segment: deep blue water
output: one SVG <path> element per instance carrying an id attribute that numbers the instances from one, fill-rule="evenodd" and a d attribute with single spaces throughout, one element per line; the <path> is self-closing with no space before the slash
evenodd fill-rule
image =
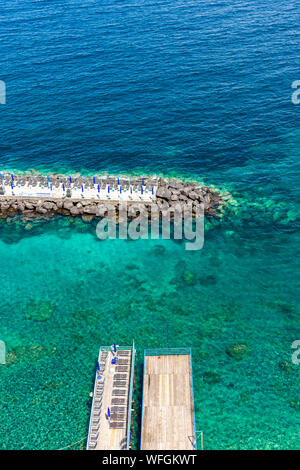
<path id="1" fill-rule="evenodd" d="M 299 366 L 289 367 L 292 341 L 299 339 L 299 207 L 300 107 L 291 104 L 292 82 L 300 78 L 299 33 L 300 15 L 299 2 L 170 0 L 143 1 L 91 0 L 2 0 L 0 8 L 0 79 L 7 83 L 7 105 L 0 105 L 0 169 L 95 173 L 103 170 L 114 172 L 150 172 L 196 178 L 231 192 L 232 200 L 221 222 L 207 223 L 204 249 L 192 257 L 180 245 L 168 240 L 157 246 L 152 242 L 109 241 L 99 246 L 95 236 L 95 228 L 80 221 L 57 220 L 50 223 L 19 221 L 0 221 L 1 286 L 0 337 L 8 343 L 9 364 L 0 370 L 0 448 L 59 448 L 86 436 L 95 358 L 100 343 L 112 343 L 111 335 L 126 343 L 135 338 L 141 363 L 143 347 L 192 345 L 197 429 L 204 429 L 205 448 L 299 448 Z M 252 353 L 240 362 L 229 357 L 225 348 L 237 342 L 247 343 Z M 141 372 L 139 368 L 135 428 L 138 436 L 139 427 Z M 220 378 L 213 384 L 206 383 L 207 372 L 214 372 Z M 70 369 L 76 366 L 77 380 L 70 385 Z M 39 312 L 46 313 L 46 322 L 39 322 Z M 110 332 L 105 328 L 113 318 Z M 193 283 L 184 282 L 184 273 Z M 15 376 L 23 379 L 15 386 Z"/>
<path id="2" fill-rule="evenodd" d="M 155 171 L 190 171 L 205 177 L 208 171 L 221 170 L 263 161 L 267 164 L 282 159 L 281 150 L 267 149 L 257 155 L 253 149 L 258 145 L 267 145 L 271 142 L 279 142 L 298 125 L 299 109 L 291 104 L 291 83 L 298 78 L 300 61 L 298 29 L 300 13 L 296 2 L 218 1 L 102 1 L 79 0 L 61 1 L 5 1 L 1 5 L 0 28 L 1 79 L 7 83 L 7 105 L 1 107 L 1 165 L 14 168 L 65 167 L 88 170 L 150 168 Z"/>

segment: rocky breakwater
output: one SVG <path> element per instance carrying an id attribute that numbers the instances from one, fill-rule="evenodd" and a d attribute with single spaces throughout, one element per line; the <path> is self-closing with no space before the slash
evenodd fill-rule
<path id="1" fill-rule="evenodd" d="M 203 205 L 205 214 L 209 216 L 217 217 L 220 215 L 219 211 L 220 211 L 224 203 L 222 196 L 214 189 L 208 186 L 204 186 L 191 182 L 186 183 L 175 180 L 161 179 L 156 194 L 156 201 L 159 208 L 163 211 L 170 207 L 174 207 L 179 205 L 181 209 L 188 205 L 192 205 L 194 212 L 202 203 Z"/>
<path id="2" fill-rule="evenodd" d="M 75 217 L 80 216 L 87 221 L 96 217 L 104 205 L 115 205 L 117 213 L 119 205 L 118 201 L 84 200 L 76 200 L 67 197 L 63 199 L 16 197 L 2 197 L 0 199 L 0 218 L 4 219 L 19 214 L 29 218 L 34 217 L 38 217 L 47 218 L 52 217 L 56 214 Z M 180 206 L 181 209 L 188 205 L 192 207 L 195 213 L 197 207 L 203 204 L 205 213 L 208 216 L 218 217 L 220 211 L 224 202 L 221 195 L 212 188 L 207 186 L 202 186 L 196 183 L 191 182 L 185 183 L 175 180 L 170 180 L 161 178 L 157 189 L 155 202 L 162 213 L 172 207 L 176 207 Z M 132 201 L 127 201 L 128 205 L 132 207 L 132 218 L 140 212 L 150 214 L 153 203 Z"/>
<path id="3" fill-rule="evenodd" d="M 68 199 L 54 200 L 49 199 L 17 198 L 2 198 L 0 201 L 0 214 L 1 218 L 4 218 L 16 215 L 18 213 L 28 217 L 51 217 L 57 214 L 68 216 L 91 215 L 96 217 L 98 206 L 101 207 L 103 203 L 85 200 L 77 201 Z"/>

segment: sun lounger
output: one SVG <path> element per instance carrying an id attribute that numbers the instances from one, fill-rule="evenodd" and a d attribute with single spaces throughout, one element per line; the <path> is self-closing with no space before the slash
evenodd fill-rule
<path id="1" fill-rule="evenodd" d="M 113 429 L 121 429 L 125 428 L 125 424 L 127 423 L 124 422 L 110 422 L 110 423 L 109 427 Z"/>
<path id="2" fill-rule="evenodd" d="M 128 374 L 124 373 L 120 374 L 122 373 L 115 373 L 114 376 L 114 380 L 126 380 L 128 376 Z"/>
<path id="3" fill-rule="evenodd" d="M 131 352 L 127 350 L 119 350 L 118 352 L 118 356 L 129 356 Z"/>
<path id="4" fill-rule="evenodd" d="M 129 367 L 127 366 L 121 365 L 117 365 L 115 370 L 117 371 L 115 372 L 128 372 Z"/>
<path id="5" fill-rule="evenodd" d="M 117 389 L 113 389 L 112 394 L 114 396 L 125 396 L 126 394 L 126 390 Z"/>
<path id="6" fill-rule="evenodd" d="M 122 412 L 125 413 L 126 409 L 126 407 L 124 406 L 112 406 L 111 408 L 111 412 L 122 413 Z"/>
<path id="7" fill-rule="evenodd" d="M 114 388 L 125 387 L 127 386 L 127 381 L 123 380 L 119 380 L 121 381 L 117 381 L 113 382 L 113 386 Z"/>
<path id="8" fill-rule="evenodd" d="M 111 419 L 114 420 L 121 421 L 125 420 L 126 415 L 124 414 L 126 413 L 111 413 Z"/>
<path id="9" fill-rule="evenodd" d="M 125 398 L 112 398 L 111 403 L 113 405 L 124 405 L 126 401 Z"/>
<path id="10" fill-rule="evenodd" d="M 118 359 L 118 364 L 121 365 L 125 365 L 129 363 L 129 359 Z"/>

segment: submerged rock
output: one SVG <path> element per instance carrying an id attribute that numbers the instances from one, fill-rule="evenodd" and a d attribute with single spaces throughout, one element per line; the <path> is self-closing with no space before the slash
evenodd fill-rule
<path id="1" fill-rule="evenodd" d="M 217 373 L 212 371 L 208 371 L 203 374 L 203 379 L 204 383 L 211 385 L 215 384 L 220 382 L 221 378 L 221 376 Z"/>
<path id="2" fill-rule="evenodd" d="M 290 373 L 294 370 L 294 366 L 292 362 L 287 360 L 282 360 L 284 361 L 280 361 L 279 364 L 280 369 L 286 372 Z"/>
<path id="3" fill-rule="evenodd" d="M 248 356 L 251 352 L 251 349 L 249 345 L 245 343 L 237 343 L 226 348 L 226 353 L 232 358 L 238 361 L 243 359 Z"/>
<path id="4" fill-rule="evenodd" d="M 25 319 L 27 320 L 40 321 L 46 321 L 50 319 L 52 315 L 52 314 L 55 310 L 55 305 L 48 301 L 32 301 L 27 304 L 25 314 Z"/>
<path id="5" fill-rule="evenodd" d="M 47 351 L 42 345 L 36 344 L 38 345 L 33 345 L 17 346 L 7 353 L 6 357 L 6 361 L 7 365 L 12 365 L 17 363 L 21 361 L 33 362 L 46 357 L 48 353 L 51 353 L 51 351 Z"/>
<path id="6" fill-rule="evenodd" d="M 18 362 L 18 358 L 15 352 L 16 351 L 11 351 L 6 354 L 6 364 L 8 365 L 12 365 Z"/>
<path id="7" fill-rule="evenodd" d="M 157 244 L 157 245 L 154 246 L 153 250 L 154 254 L 160 256 L 160 255 L 164 255 L 164 254 L 166 250 L 166 248 L 162 245 Z"/>
<path id="8" fill-rule="evenodd" d="M 161 198 L 164 199 L 169 200 L 171 197 L 171 191 L 164 187 L 160 187 L 157 189 L 156 196 Z"/>
<path id="9" fill-rule="evenodd" d="M 216 284 L 218 279 L 217 278 L 215 275 L 207 275 L 209 276 L 199 278 L 200 284 L 206 286 L 208 286 Z"/>
<path id="10" fill-rule="evenodd" d="M 62 382 L 58 382 L 52 381 L 50 382 L 46 382 L 42 387 L 43 390 L 47 391 L 51 391 L 56 389 L 60 387 L 63 383 Z"/>
<path id="11" fill-rule="evenodd" d="M 80 217 L 82 217 L 82 221 L 85 223 L 90 223 L 94 218 L 94 216 L 93 215 L 89 215 L 85 214 Z"/>
<path id="12" fill-rule="evenodd" d="M 195 282 L 195 274 L 188 270 L 185 270 L 183 273 L 183 280 L 186 284 L 191 285 L 193 285 Z"/>
<path id="13" fill-rule="evenodd" d="M 290 400 L 289 401 L 289 405 L 297 411 L 300 411 L 300 400 L 298 399 L 292 399 Z"/>

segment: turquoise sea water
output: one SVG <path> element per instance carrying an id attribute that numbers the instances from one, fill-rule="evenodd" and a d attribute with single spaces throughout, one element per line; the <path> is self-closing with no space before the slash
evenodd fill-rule
<path id="1" fill-rule="evenodd" d="M 187 253 L 184 244 L 170 240 L 98 241 L 95 230 L 96 223 L 59 217 L 50 221 L 27 221 L 19 218 L 0 222 L 1 297 L 0 308 L 0 340 L 7 342 L 7 364 L 0 367 L 0 449 L 60 449 L 87 436 L 95 362 L 100 344 L 131 343 L 134 338 L 138 352 L 137 386 L 135 395 L 134 448 L 139 447 L 143 348 L 192 346 L 196 428 L 203 430 L 205 449 L 299 449 L 299 366 L 291 365 L 292 342 L 299 338 L 299 160 L 300 154 L 299 109 L 291 103 L 291 82 L 299 78 L 299 42 L 295 33 L 300 17 L 294 1 L 284 6 L 279 2 L 234 2 L 174 1 L 136 2 L 71 0 L 46 2 L 5 0 L 0 20 L 1 79 L 7 82 L 7 104 L 0 107 L 0 164 L 3 169 L 94 173 L 101 170 L 120 172 L 151 172 L 199 179 L 231 193 L 232 198 L 221 221 L 206 221 L 204 249 Z M 235 344 L 246 344 L 248 353 L 238 362 L 225 349 Z M 85 446 L 84 440 L 72 447 L 78 449 Z"/>

